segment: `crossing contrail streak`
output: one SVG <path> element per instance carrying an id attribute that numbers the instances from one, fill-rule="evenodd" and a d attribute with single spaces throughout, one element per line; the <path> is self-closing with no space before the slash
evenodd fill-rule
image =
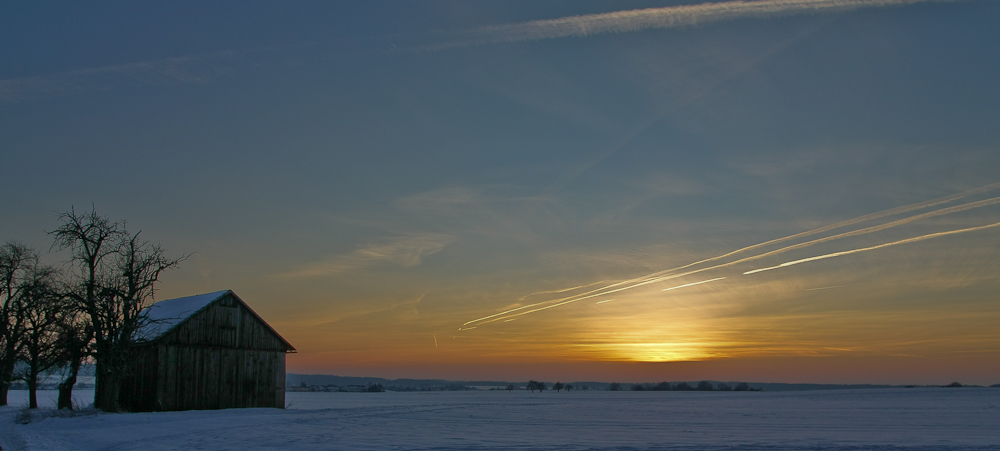
<path id="1" fill-rule="evenodd" d="M 979 194 L 1000 188 L 999 182 L 937 199 L 912 204 L 866 215 L 797 234 L 742 248 L 719 256 L 616 283 L 594 290 L 555 300 L 538 302 L 467 322 L 468 324 L 549 303 L 569 300 L 581 295 L 580 300 L 617 292 L 659 281 L 672 279 L 713 269 L 721 268 L 778 254 L 789 251 L 843 238 L 876 232 L 922 219 L 1000 203 L 1000 197 L 933 211 L 884 224 L 785 247 L 777 250 L 723 264 L 677 274 L 673 272 L 716 260 L 765 246 L 812 235 L 863 222 L 942 204 L 973 195 Z M 628 285 L 623 288 L 616 288 L 624 285 Z"/>
<path id="2" fill-rule="evenodd" d="M 578 295 L 555 300 L 545 301 L 504 311 L 499 313 L 466 322 L 460 330 L 470 330 L 464 326 L 474 323 L 484 324 L 515 316 L 520 316 L 524 314 L 531 313 L 595 297 L 601 296 L 647 284 L 658 282 L 666 279 L 660 278 L 648 280 L 634 285 L 613 290 L 602 291 L 598 293 L 589 292 Z M 509 314 L 525 309 L 534 307 L 555 302 L 554 304 L 510 315 Z"/>
<path id="3" fill-rule="evenodd" d="M 721 278 L 716 278 L 703 281 L 686 284 L 674 287 L 664 289 L 661 291 L 669 291 L 681 288 L 698 285 L 715 281 L 724 279 L 727 277 L 719 277 Z"/>
<path id="4" fill-rule="evenodd" d="M 475 323 L 485 324 L 518 312 L 517 316 L 609 294 L 623 291 L 633 288 L 711 270 L 723 268 L 839 239 L 877 232 L 923 219 L 944 215 L 1000 203 L 999 197 L 932 211 L 888 223 L 839 234 L 789 246 L 767 252 L 712 266 L 679 273 L 672 272 L 690 267 L 696 264 L 723 258 L 718 257 L 687 265 L 612 284 L 605 287 L 571 296 L 522 306 L 466 322 L 463 326 Z M 954 195 L 930 201 L 914 204 L 864 216 L 815 230 L 820 232 L 810 231 L 791 236 L 800 237 L 858 223 L 863 221 L 928 207 L 1000 187 L 1000 182 Z M 729 256 L 747 249 L 765 245 L 761 244 L 725 254 Z M 773 243 L 784 241 L 791 237 L 766 242 Z"/>
<path id="5" fill-rule="evenodd" d="M 963 229 L 935 233 L 906 239 L 874 246 L 827 254 L 783 263 L 776 266 L 752 270 L 742 273 L 745 275 L 782 268 L 808 262 L 847 255 L 908 243 L 917 242 L 939 237 L 982 230 L 1000 226 L 1000 222 L 992 224 Z"/>
<path id="6" fill-rule="evenodd" d="M 979 208 L 991 205 L 1000 204 L 1000 197 L 988 199 L 933 211 L 909 217 L 894 221 L 888 223 L 817 239 L 785 247 L 772 251 L 745 258 L 721 265 L 716 266 L 711 268 L 716 268 L 758 259 L 771 256 L 790 251 L 844 238 L 877 232 L 923 219 Z"/>
<path id="7" fill-rule="evenodd" d="M 462 330 L 468 330 L 467 326 L 471 324 L 484 324 L 514 316 L 518 316 L 631 289 L 637 287 L 682 277 L 706 271 L 728 267 L 835 240 L 877 232 L 923 219 L 950 214 L 991 205 L 1000 204 L 1000 197 L 992 198 L 918 214 L 887 223 L 842 233 L 801 243 L 711 266 L 678 273 L 676 271 L 718 260 L 765 246 L 817 234 L 867 221 L 939 205 L 970 196 L 987 192 L 1000 188 L 999 182 L 937 199 L 921 202 L 873 213 L 819 228 L 742 248 L 722 255 L 612 284 L 582 293 L 557 299 L 539 302 L 504 311 L 465 322 Z M 864 249 L 871 250 L 886 246 L 881 245 Z M 979 230 L 974 228 L 965 231 Z M 953 233 L 941 232 L 946 235 Z"/>
<path id="8" fill-rule="evenodd" d="M 481 322 L 476 326 L 497 321 L 503 319 L 510 321 L 512 320 L 507 318 L 522 316 L 531 313 L 556 307 L 603 295 L 608 293 L 601 293 L 565 301 L 531 310 L 504 316 L 486 321 Z M 663 291 L 667 291 L 701 284 L 723 279 L 726 277 L 719 278 L 692 283 L 674 287 L 663 290 Z M 643 285 L 661 281 L 660 279 L 655 279 L 637 285 Z M 631 287 L 610 291 L 612 292 L 625 290 Z M 611 301 L 614 299 L 598 302 L 598 304 Z M 472 328 L 460 328 L 460 330 L 468 330 Z"/>
<path id="9" fill-rule="evenodd" d="M 851 285 L 837 285 L 835 286 L 820 287 L 803 290 L 806 291 L 818 291 L 832 289 L 846 287 L 853 286 Z"/>
<path id="10" fill-rule="evenodd" d="M 999 182 L 936 199 L 912 204 L 881 211 L 811 230 L 738 249 L 728 253 L 660 272 L 667 273 L 683 269 L 700 264 L 720 260 L 736 254 L 774 244 L 821 233 L 867 221 L 909 212 L 950 202 L 977 194 L 991 191 L 1000 188 Z"/>

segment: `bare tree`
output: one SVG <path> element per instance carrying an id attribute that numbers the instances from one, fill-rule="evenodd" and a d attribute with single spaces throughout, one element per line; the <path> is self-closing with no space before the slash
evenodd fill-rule
<path id="1" fill-rule="evenodd" d="M 559 392 L 566 387 L 565 386 L 563 383 L 557 381 L 553 386 L 552 388 L 558 392 Z"/>
<path id="2" fill-rule="evenodd" d="M 94 339 L 94 355 L 96 366 L 95 407 L 107 411 L 119 411 L 118 397 L 127 366 L 128 353 L 144 320 L 142 311 L 151 304 L 160 275 L 166 270 L 177 266 L 185 257 L 170 259 L 165 256 L 165 250 L 140 238 L 140 231 L 134 234 L 128 233 L 125 222 L 113 222 L 94 211 L 78 214 L 72 209 L 59 215 L 62 225 L 50 233 L 55 239 L 55 247 L 72 251 L 71 264 L 76 270 L 75 281 L 69 295 L 89 317 Z"/>
<path id="3" fill-rule="evenodd" d="M 36 266 L 21 293 L 20 306 L 23 310 L 24 331 L 21 342 L 20 355 L 23 366 L 17 377 L 25 382 L 29 391 L 29 408 L 38 408 L 37 393 L 40 374 L 63 364 L 62 358 L 63 354 L 58 337 L 58 325 L 68 307 L 66 300 L 60 296 L 55 277 L 56 272 L 52 267 Z"/>
<path id="4" fill-rule="evenodd" d="M 37 252 L 24 245 L 9 241 L 0 247 L 0 405 L 7 405 L 7 395 L 12 378 L 15 365 L 19 357 L 24 329 L 24 310 L 21 305 L 24 291 L 30 288 L 32 276 L 39 265 Z"/>

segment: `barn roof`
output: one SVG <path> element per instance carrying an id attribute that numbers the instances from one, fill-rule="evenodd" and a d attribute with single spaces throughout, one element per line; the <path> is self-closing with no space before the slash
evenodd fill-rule
<path id="1" fill-rule="evenodd" d="M 136 335 L 138 341 L 155 341 L 189 319 L 214 302 L 230 294 L 242 304 L 293 352 L 296 350 L 231 290 L 224 290 L 215 292 L 166 300 L 158 302 L 145 309 L 144 314 L 148 320 L 142 325 Z"/>

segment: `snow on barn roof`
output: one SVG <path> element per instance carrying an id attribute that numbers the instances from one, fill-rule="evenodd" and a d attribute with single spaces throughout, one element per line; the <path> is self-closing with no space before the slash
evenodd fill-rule
<path id="1" fill-rule="evenodd" d="M 147 308 L 144 313 L 148 319 L 146 323 L 142 325 L 137 333 L 137 339 L 145 341 L 154 340 L 167 332 L 180 323 L 216 300 L 231 292 L 231 289 L 215 292 L 166 300 L 158 302 Z"/>

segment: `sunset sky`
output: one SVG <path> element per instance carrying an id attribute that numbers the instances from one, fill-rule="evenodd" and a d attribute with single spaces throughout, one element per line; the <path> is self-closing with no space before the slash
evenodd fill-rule
<path id="1" fill-rule="evenodd" d="M 299 350 L 288 358 L 289 372 L 362 376 L 510 380 L 680 381 L 700 379 L 839 383 L 1000 384 L 1000 2 L 989 0 L 768 0 L 741 2 L 547 0 L 403 2 L 3 2 L 0 15 L 0 240 L 19 240 L 47 253 L 59 210 L 95 208 L 188 259 L 162 279 L 157 300 L 231 288 Z M 65 257 L 53 251 L 44 257 L 53 264 Z"/>

